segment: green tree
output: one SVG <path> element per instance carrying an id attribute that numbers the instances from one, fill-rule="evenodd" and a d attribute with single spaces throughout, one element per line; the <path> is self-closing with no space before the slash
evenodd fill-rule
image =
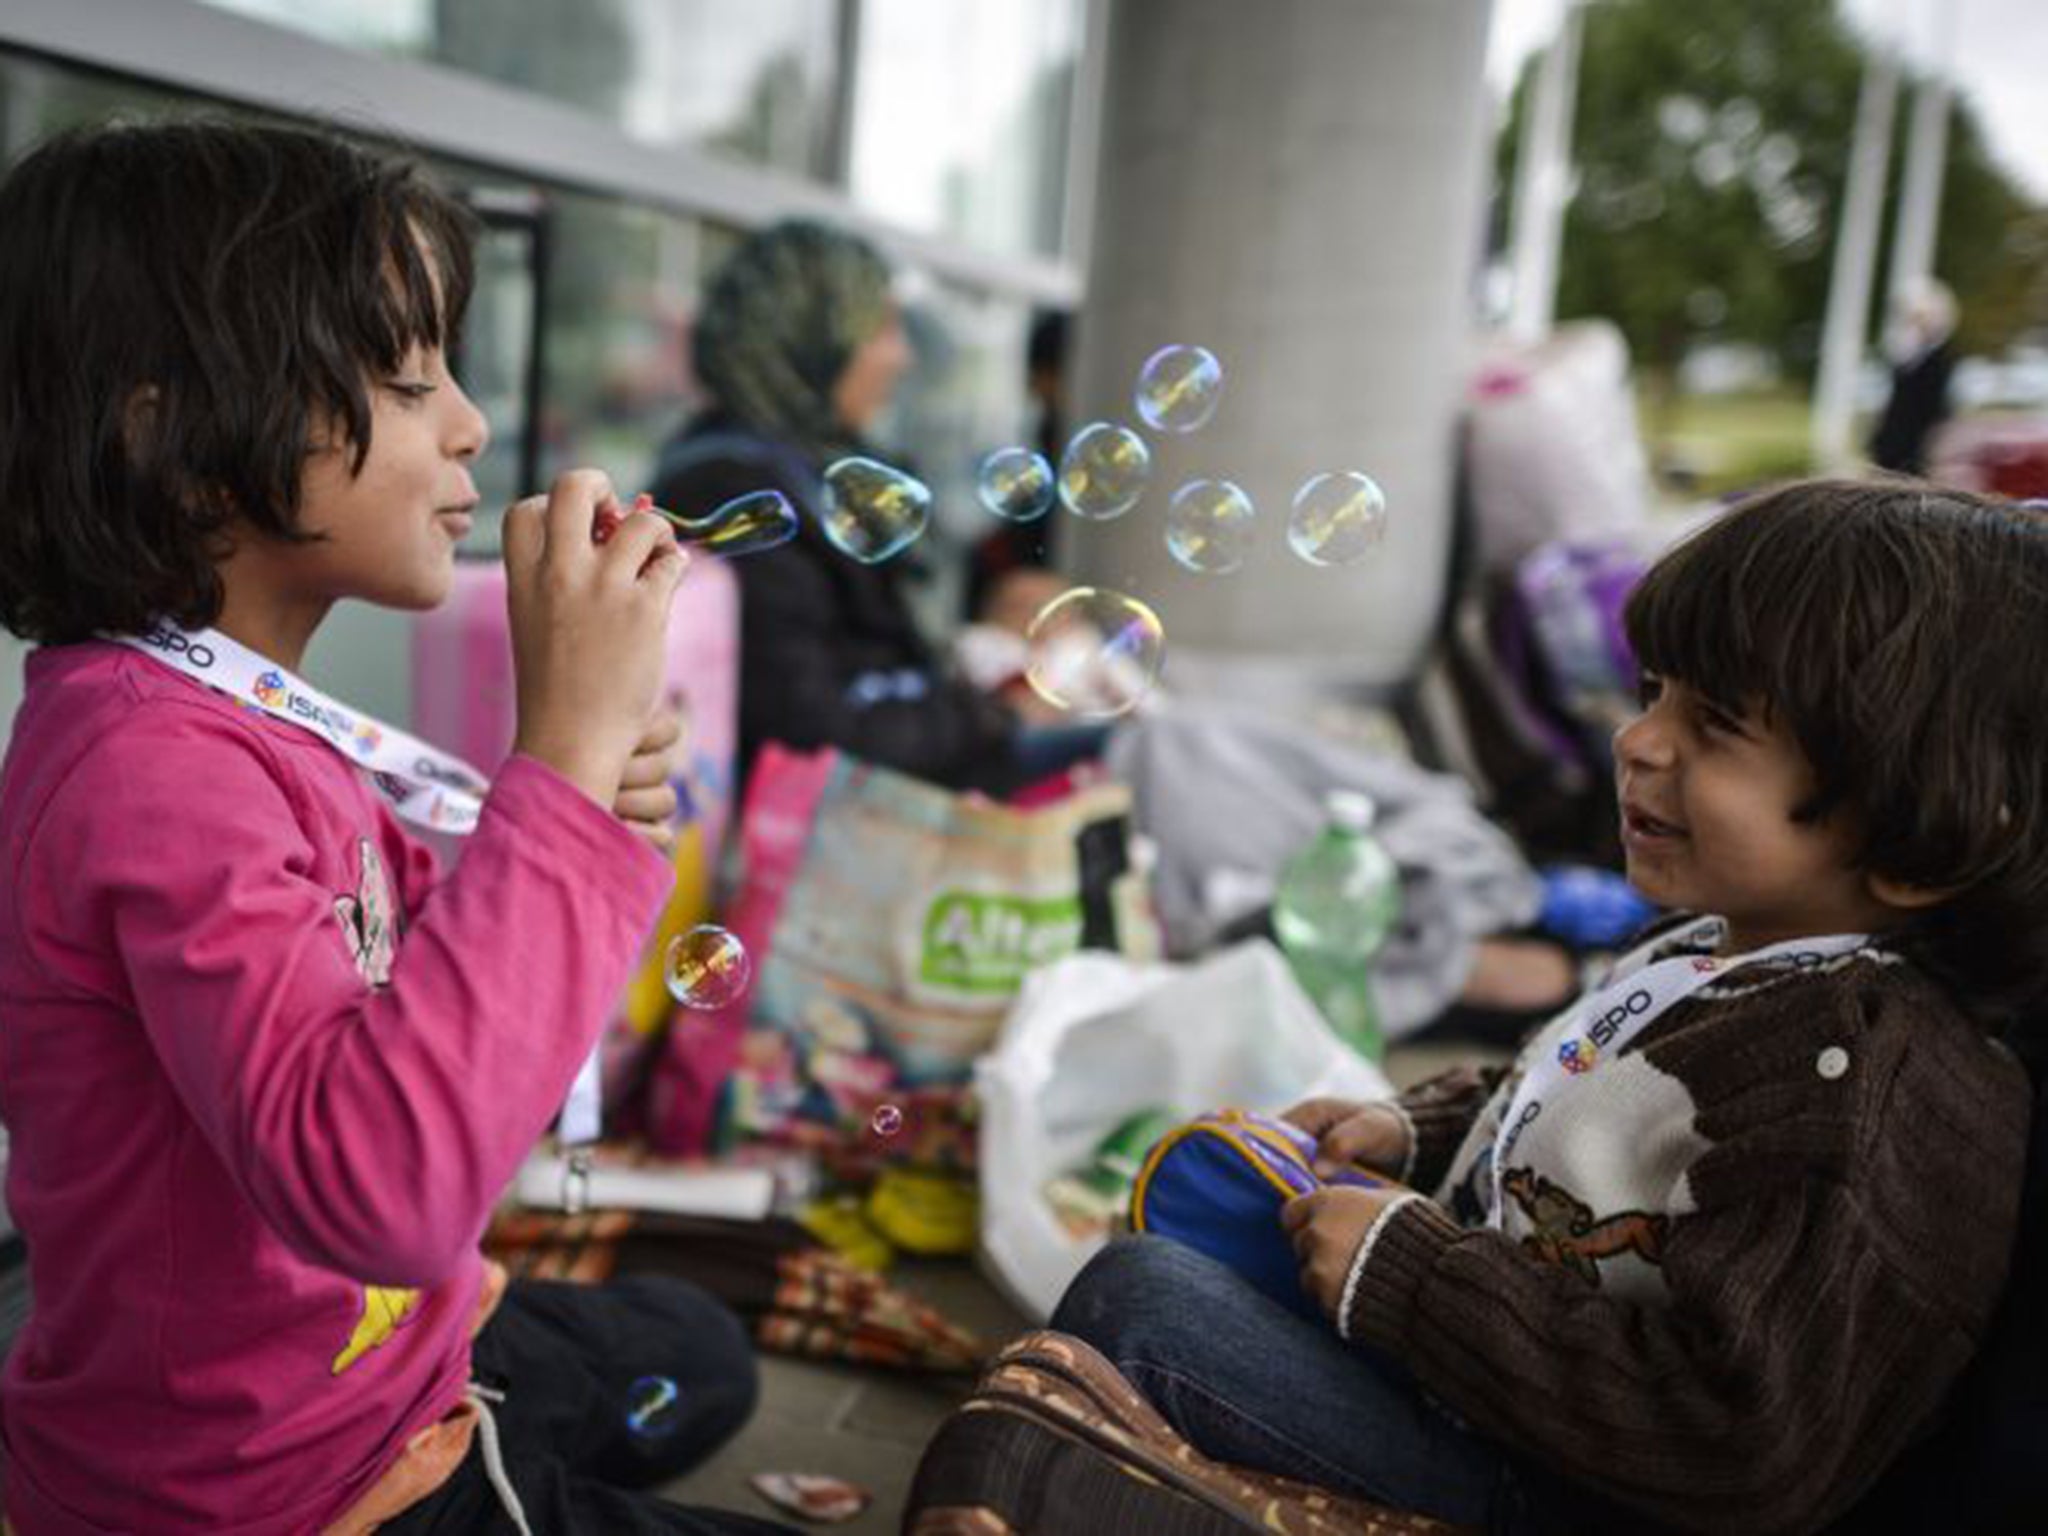
<path id="1" fill-rule="evenodd" d="M 1558 304 L 1560 317 L 1603 315 L 1622 326 L 1640 368 L 1667 381 L 1691 345 L 1708 339 L 1751 343 L 1771 351 L 1789 376 L 1808 379 L 1815 364 L 1865 53 L 1829 0 L 1597 0 L 1586 7 L 1573 142 L 1576 192 L 1566 216 Z M 1996 349 L 2038 318 L 2025 275 L 2037 236 L 2027 201 L 1990 159 L 1967 98 L 1958 97 L 1951 123 L 1936 266 L 1959 295 L 1969 349 Z M 1534 74 L 1531 60 L 1498 145 L 1499 187 L 1508 189 Z M 1892 228 L 1911 81 L 1902 89 L 1884 229 Z"/>
<path id="2" fill-rule="evenodd" d="M 1934 269 L 1958 294 L 1960 317 L 1956 344 L 1963 353 L 1995 353 L 2026 332 L 2048 324 L 2048 209 L 2033 204 L 1990 158 L 1973 113 L 1964 108 L 1953 117 Z"/>

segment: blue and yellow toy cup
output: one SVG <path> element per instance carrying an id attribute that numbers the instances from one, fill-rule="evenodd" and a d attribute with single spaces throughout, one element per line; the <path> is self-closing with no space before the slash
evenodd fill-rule
<path id="1" fill-rule="evenodd" d="M 1304 1317 L 1321 1320 L 1321 1311 L 1300 1285 L 1298 1261 L 1278 1213 L 1288 1201 L 1334 1183 L 1383 1188 L 1395 1182 L 1352 1168 L 1326 1180 L 1314 1171 L 1315 1139 L 1289 1123 L 1244 1111 L 1225 1110 L 1196 1118 L 1165 1135 L 1145 1158 L 1131 1198 L 1131 1229 L 1179 1241 L 1231 1268 L 1265 1294 Z"/>

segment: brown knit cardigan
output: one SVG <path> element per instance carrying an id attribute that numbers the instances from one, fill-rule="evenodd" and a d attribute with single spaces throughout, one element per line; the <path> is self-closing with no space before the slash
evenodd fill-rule
<path id="1" fill-rule="evenodd" d="M 1790 975 L 1732 997 L 1694 996 L 1648 1027 L 1631 1047 L 1685 1088 L 1705 1150 L 1686 1171 L 1689 1194 L 1668 1219 L 1661 1250 L 1668 1305 L 1629 1304 L 1492 1231 L 1463 1229 L 1439 1203 L 1416 1199 L 1389 1214 L 1360 1273 L 1347 1323 L 1350 1338 L 1397 1354 L 1432 1394 L 1480 1430 L 1645 1518 L 1641 1527 L 1757 1535 L 1814 1530 L 1845 1509 L 1927 1424 L 1981 1339 L 2006 1275 L 2016 1226 L 2030 1104 L 2023 1068 L 1911 966 L 1857 964 L 1823 975 Z M 1484 1079 L 1467 1072 L 1431 1081 L 1403 1097 L 1417 1132 L 1412 1182 L 1432 1189 L 1491 1093 Z"/>

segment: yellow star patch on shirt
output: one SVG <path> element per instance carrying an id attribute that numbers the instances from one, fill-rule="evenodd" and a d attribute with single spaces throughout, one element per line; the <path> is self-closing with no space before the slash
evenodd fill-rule
<path id="1" fill-rule="evenodd" d="M 340 1375 L 370 1350 L 381 1346 L 392 1336 L 398 1326 L 418 1305 L 420 1294 L 418 1289 L 369 1286 L 364 1290 L 364 1310 L 347 1345 L 334 1359 L 331 1374 Z"/>

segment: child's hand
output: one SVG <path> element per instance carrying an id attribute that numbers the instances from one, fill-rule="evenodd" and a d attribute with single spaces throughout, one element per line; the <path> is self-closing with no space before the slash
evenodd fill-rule
<path id="1" fill-rule="evenodd" d="M 1330 1187 L 1294 1198 L 1281 1208 L 1280 1219 L 1289 1235 L 1301 1269 L 1302 1286 L 1335 1321 L 1350 1268 L 1359 1247 L 1383 1210 L 1391 1203 L 1411 1193 L 1404 1186 L 1390 1182 L 1384 1188 Z"/>
<path id="2" fill-rule="evenodd" d="M 674 852 L 678 798 L 673 785 L 683 728 L 679 711 L 665 703 L 654 714 L 623 770 L 612 810 L 622 822 L 665 854 Z"/>
<path id="3" fill-rule="evenodd" d="M 651 716 L 662 679 L 669 609 L 686 561 L 666 520 L 650 512 L 622 513 L 607 476 L 589 468 L 562 474 L 546 497 L 530 497 L 509 508 L 504 523 L 504 551 L 518 699 L 518 729 L 513 749 L 541 760 L 574 783 L 601 806 L 610 807 L 620 790 L 622 772 Z M 616 529 L 602 543 L 594 536 L 601 522 L 617 517 Z"/>
<path id="4" fill-rule="evenodd" d="M 1315 1171 L 1325 1178 L 1348 1163 L 1388 1173 L 1400 1173 L 1410 1153 L 1410 1133 L 1404 1116 L 1385 1103 L 1319 1098 L 1304 1101 L 1285 1112 L 1281 1118 L 1318 1139 L 1318 1154 L 1314 1162 Z"/>

